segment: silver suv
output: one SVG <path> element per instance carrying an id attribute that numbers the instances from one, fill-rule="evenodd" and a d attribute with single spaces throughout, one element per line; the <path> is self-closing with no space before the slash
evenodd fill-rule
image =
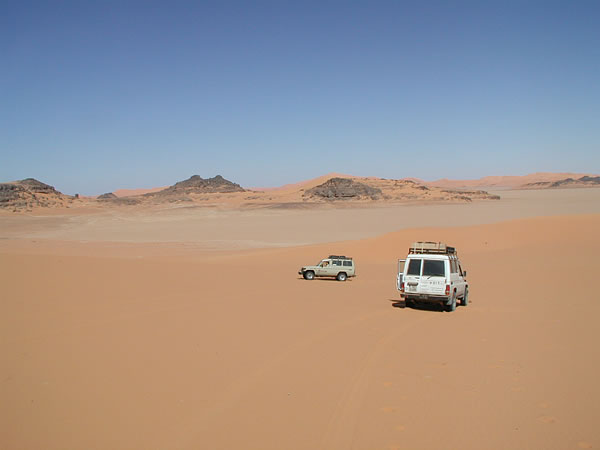
<path id="1" fill-rule="evenodd" d="M 307 280 L 312 280 L 316 277 L 334 277 L 339 281 L 346 281 L 347 278 L 356 276 L 355 269 L 355 265 L 353 259 L 350 257 L 335 255 L 330 255 L 329 257 L 320 261 L 317 265 L 311 266 L 304 266 L 297 272 Z"/>

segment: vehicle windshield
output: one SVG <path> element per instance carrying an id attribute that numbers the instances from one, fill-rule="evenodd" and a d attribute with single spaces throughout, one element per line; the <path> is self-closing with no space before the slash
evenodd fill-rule
<path id="1" fill-rule="evenodd" d="M 423 271 L 423 276 L 428 276 L 445 277 L 445 266 L 444 261 L 440 260 L 424 260 Z"/>

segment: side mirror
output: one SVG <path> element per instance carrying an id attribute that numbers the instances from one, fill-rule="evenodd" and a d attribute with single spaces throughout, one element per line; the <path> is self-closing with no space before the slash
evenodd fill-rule
<path id="1" fill-rule="evenodd" d="M 465 277 L 466 279 L 467 275 L 467 271 L 465 271 L 467 270 L 463 271 L 463 277 Z"/>

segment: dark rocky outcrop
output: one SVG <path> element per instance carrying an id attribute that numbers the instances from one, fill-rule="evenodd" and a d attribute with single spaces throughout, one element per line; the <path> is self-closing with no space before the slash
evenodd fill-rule
<path id="1" fill-rule="evenodd" d="M 31 192 L 36 193 L 56 194 L 60 194 L 54 187 L 39 181 L 33 178 L 28 178 L 15 182 Z"/>
<path id="2" fill-rule="evenodd" d="M 119 198 L 114 194 L 115 193 L 110 192 L 98 196 L 97 199 L 100 200 L 110 200 Z"/>
<path id="3" fill-rule="evenodd" d="M 498 195 L 490 194 L 486 191 L 482 190 L 463 190 L 441 189 L 441 192 L 445 194 L 449 194 L 449 199 L 463 200 L 469 202 L 475 199 L 478 200 L 499 200 L 502 198 Z"/>
<path id="4" fill-rule="evenodd" d="M 240 185 L 227 180 L 220 175 L 218 175 L 212 178 L 204 179 L 198 175 L 194 175 L 188 179 L 180 182 L 174 185 L 160 191 L 152 193 L 144 194 L 144 197 L 152 198 L 171 197 L 184 197 L 190 194 L 223 193 L 242 192 L 246 192 Z"/>
<path id="5" fill-rule="evenodd" d="M 0 183 L 0 208 L 16 211 L 28 210 L 38 207 L 51 207 L 64 206 L 70 202 L 75 198 L 65 195 L 58 191 L 52 186 L 31 178 L 26 179 L 8 183 Z"/>
<path id="6" fill-rule="evenodd" d="M 212 178 L 204 179 L 197 175 L 194 175 L 188 179 L 177 183 L 169 189 L 175 190 L 190 190 L 205 193 L 216 193 L 239 192 L 246 192 L 240 185 L 227 180 L 220 175 L 217 175 Z"/>
<path id="7" fill-rule="evenodd" d="M 578 179 L 581 182 L 587 183 L 600 185 L 600 176 L 596 176 L 592 177 L 588 176 L 584 176 Z"/>
<path id="8" fill-rule="evenodd" d="M 600 176 L 584 176 L 577 179 L 571 178 L 567 178 L 560 180 L 555 181 L 543 182 L 528 183 L 522 186 L 522 188 L 527 189 L 552 189 L 557 188 L 580 187 L 591 187 L 600 186 Z"/>
<path id="9" fill-rule="evenodd" d="M 371 187 L 364 183 L 358 182 L 348 178 L 332 178 L 324 183 L 313 188 L 306 190 L 302 197 L 306 198 L 319 199 L 332 201 L 337 200 L 357 200 L 366 199 L 377 200 L 382 197 L 382 193 L 381 189 Z"/>

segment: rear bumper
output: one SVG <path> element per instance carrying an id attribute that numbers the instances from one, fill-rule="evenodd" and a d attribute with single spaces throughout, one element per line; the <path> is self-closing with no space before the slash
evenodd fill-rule
<path id="1" fill-rule="evenodd" d="M 429 303 L 438 303 L 449 304 L 451 301 L 451 297 L 443 295 L 437 295 L 415 294 L 410 294 L 402 293 L 401 298 L 405 300 L 410 300 L 418 302 Z"/>

